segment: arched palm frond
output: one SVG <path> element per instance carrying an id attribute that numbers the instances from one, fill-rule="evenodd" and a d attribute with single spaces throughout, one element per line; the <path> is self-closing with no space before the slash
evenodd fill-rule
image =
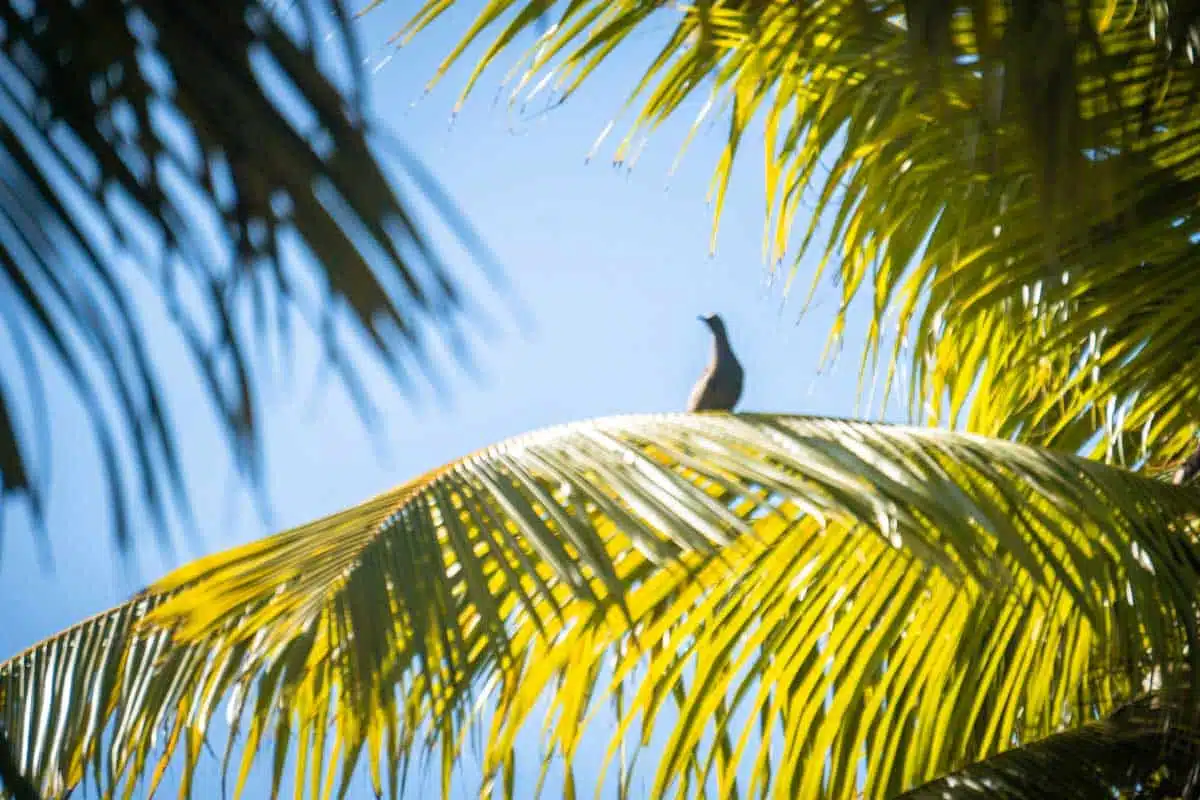
<path id="1" fill-rule="evenodd" d="M 435 336 L 465 359 L 465 336 L 478 314 L 462 295 L 461 278 L 428 244 L 416 199 L 426 200 L 479 257 L 483 251 L 434 183 L 412 162 L 408 189 L 396 184 L 371 146 L 362 58 L 341 0 L 306 0 L 285 4 L 230 0 L 206 4 L 104 0 L 39 2 L 4 2 L 0 12 L 0 326 L 7 358 L 0 375 L 0 496 L 25 495 L 40 507 L 48 477 L 48 373 L 59 373 L 86 414 L 97 436 L 121 542 L 129 535 L 127 507 L 137 505 L 162 515 L 176 498 L 186 503 L 170 407 L 157 362 L 163 316 L 176 328 L 244 474 L 257 480 L 262 391 L 269 376 L 285 374 L 296 328 L 308 328 L 366 416 L 371 409 L 348 362 L 348 333 L 386 364 L 402 387 L 435 377 L 428 347 Z"/>
<path id="2" fill-rule="evenodd" d="M 1042 798 L 1090 800 L 1103 797 L 1137 800 L 1162 800 L 1192 796 L 1200 778 L 1200 734 L 1194 708 L 1163 707 L 1156 695 L 1148 694 L 1122 706 L 1103 720 L 1090 723 L 987 759 L 904 793 L 896 800 L 970 800 L 974 798 Z"/>
<path id="3" fill-rule="evenodd" d="M 564 765 L 568 785 L 581 758 L 595 771 L 596 750 L 580 748 L 585 732 L 608 744 L 605 780 L 626 783 L 639 774 L 654 797 L 693 796 L 702 786 L 719 796 L 845 797 L 865 762 L 865 796 L 889 797 L 972 762 L 1096 719 L 1151 687 L 1180 703 L 1195 654 L 1196 514 L 1200 490 L 1171 486 L 1084 459 L 964 434 L 792 416 L 710 414 L 616 417 L 545 429 L 479 451 L 343 513 L 190 564 L 126 604 L 42 643 L 0 666 L 0 721 L 16 746 L 20 767 L 51 792 L 94 775 L 103 788 L 161 778 L 168 757 L 182 763 L 185 794 L 223 698 L 232 727 L 222 767 L 240 782 L 268 738 L 275 783 L 288 772 L 309 797 L 339 795 L 352 771 L 365 768 L 380 794 L 419 757 L 437 754 L 448 783 L 469 734 L 480 736 L 486 783 L 498 795 L 530 797 L 534 787 L 515 785 L 514 743 L 545 709 L 545 763 Z"/>
<path id="4" fill-rule="evenodd" d="M 497 31 L 466 88 L 544 13 L 558 17 L 519 63 L 517 89 L 568 96 L 630 37 L 668 19 L 670 32 L 630 99 L 641 110 L 615 157 L 624 160 L 632 142 L 683 110 L 688 99 L 705 100 L 696 128 L 718 116 L 728 124 L 727 144 L 712 181 L 718 215 L 742 142 L 753 124 L 764 121 L 767 189 L 764 252 L 772 264 L 792 252 L 821 254 L 816 280 L 832 271 L 845 299 L 833 331 L 842 331 L 851 299 L 866 293 L 874 313 L 863 369 L 881 356 L 889 377 L 908 361 L 916 374 L 913 417 L 934 420 L 956 409 L 975 431 L 1059 447 L 1093 443 L 1118 458 L 1136 438 L 1147 446 L 1133 461 L 1167 464 L 1189 453 L 1200 414 L 1196 336 L 1200 304 L 1193 278 L 1200 252 L 1195 206 L 1200 199 L 1200 133 L 1191 113 L 1200 85 L 1200 70 L 1192 64 L 1200 41 L 1200 7 L 1191 2 L 1130 0 L 1008 0 L 992 3 L 724 0 L 671 4 L 634 0 L 553 5 L 539 1 L 491 0 L 438 72 L 463 55 L 463 46 Z M 436 20 L 453 3 L 429 0 L 404 32 L 412 36 Z"/>

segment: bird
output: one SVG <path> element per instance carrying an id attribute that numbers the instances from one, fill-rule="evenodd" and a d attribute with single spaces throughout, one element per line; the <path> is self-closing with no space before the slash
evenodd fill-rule
<path id="1" fill-rule="evenodd" d="M 718 313 L 697 317 L 707 325 L 713 336 L 712 359 L 691 392 L 687 407 L 688 412 L 713 410 L 726 411 L 732 410 L 740 398 L 743 387 L 744 371 L 730 345 L 725 325 Z"/>

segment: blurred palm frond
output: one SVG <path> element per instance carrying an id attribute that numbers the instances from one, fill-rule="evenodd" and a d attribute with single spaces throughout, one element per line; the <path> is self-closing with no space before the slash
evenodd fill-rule
<path id="1" fill-rule="evenodd" d="M 7 350 L 0 382 L 0 496 L 25 495 L 39 512 L 47 489 L 50 413 L 61 413 L 59 386 L 67 386 L 95 431 L 120 543 L 128 541 L 131 509 L 147 507 L 162 523 L 168 510 L 188 507 L 166 382 L 161 336 L 173 330 L 214 409 L 242 474 L 257 484 L 261 466 L 260 430 L 267 382 L 287 372 L 299 328 L 316 337 L 320 357 L 333 365 L 366 420 L 372 405 L 354 367 L 354 349 L 379 359 L 402 389 L 438 379 L 434 338 L 464 365 L 471 358 L 467 335 L 483 313 L 463 291 L 464 270 L 451 268 L 427 239 L 425 225 L 440 218 L 479 260 L 488 255 L 441 191 L 415 162 L 400 165 L 417 191 L 404 189 L 372 146 L 363 64 L 349 14 L 339 0 L 299 0 L 290 4 L 235 0 L 204 4 L 110 0 L 14 2 L 0 6 L 0 326 Z"/>

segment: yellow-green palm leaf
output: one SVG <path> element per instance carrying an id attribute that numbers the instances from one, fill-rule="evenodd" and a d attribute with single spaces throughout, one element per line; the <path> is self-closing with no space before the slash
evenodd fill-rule
<path id="1" fill-rule="evenodd" d="M 793 416 L 712 414 L 617 417 L 545 429 L 482 450 L 351 510 L 188 565 L 126 604 L 45 642 L 0 667 L 0 711 L 22 768 L 52 792 L 81 781 L 89 766 L 104 788 L 162 776 L 162 747 L 184 764 L 185 792 L 222 697 L 240 735 L 225 761 L 239 782 L 265 740 L 274 739 L 274 780 L 290 770 L 303 796 L 336 795 L 353 769 L 366 769 L 381 793 L 394 773 L 437 744 L 447 782 L 468 731 L 480 731 L 489 786 L 497 793 L 529 797 L 531 786 L 513 787 L 514 739 L 547 706 L 546 762 L 579 758 L 581 736 L 614 708 L 621 723 L 608 729 L 611 781 L 627 781 L 632 751 L 658 797 L 752 791 L 780 797 L 844 797 L 855 788 L 858 761 L 866 757 L 866 796 L 887 797 L 998 752 L 1098 718 L 1152 683 L 1176 700 L 1194 643 L 1194 590 L 1200 571 L 1193 533 L 1200 490 L 1175 487 L 1079 458 L 962 434 Z"/>
<path id="2" fill-rule="evenodd" d="M 663 20 L 674 25 L 630 98 L 641 110 L 615 158 L 626 159 L 631 141 L 683 110 L 689 97 L 705 99 L 695 128 L 718 116 L 728 124 L 727 145 L 714 174 L 717 215 L 741 145 L 764 122 L 766 203 L 765 253 L 773 262 L 793 250 L 820 254 L 818 276 L 832 269 L 846 300 L 833 331 L 840 332 L 850 300 L 864 294 L 873 314 L 865 365 L 883 350 L 888 373 L 911 358 L 916 416 L 930 421 L 952 417 L 975 431 L 1074 449 L 1093 444 L 1126 463 L 1164 464 L 1187 453 L 1200 412 L 1199 297 L 1193 276 L 1200 262 L 1195 209 L 1200 199 L 1200 129 L 1192 118 L 1200 71 L 1192 64 L 1200 41 L 1200 10 L 1192 2 L 1131 0 L 997 0 L 993 2 L 716 0 L 667 5 L 639 0 L 586 0 L 554 5 L 537 0 L 490 0 L 440 71 L 462 55 L 464 45 L 489 34 L 493 40 L 467 85 L 545 15 L 552 22 L 519 63 L 514 100 L 557 90 L 564 99 L 636 34 L 656 35 Z M 452 0 L 428 0 L 404 33 L 415 35 L 453 5 Z"/>

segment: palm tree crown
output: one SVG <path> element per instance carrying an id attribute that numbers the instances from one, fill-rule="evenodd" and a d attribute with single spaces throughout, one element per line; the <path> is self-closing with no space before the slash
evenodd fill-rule
<path id="1" fill-rule="evenodd" d="M 728 143 L 715 177 L 718 209 L 750 121 L 765 120 L 768 255 L 817 251 L 849 301 L 869 292 L 874 320 L 865 365 L 885 350 L 888 380 L 909 360 L 918 428 L 772 414 L 681 414 L 593 420 L 534 432 L 472 454 L 347 511 L 187 565 L 131 600 L 0 664 L 0 720 L 21 771 L 51 794 L 94 778 L 105 792 L 160 782 L 173 758 L 187 795 L 220 701 L 232 728 L 221 763 L 240 788 L 270 738 L 273 788 L 281 787 L 290 757 L 297 791 L 329 797 L 363 769 L 377 794 L 397 790 L 418 754 L 438 756 L 446 796 L 468 741 L 479 741 L 486 794 L 524 797 L 516 760 L 562 766 L 564 794 L 575 796 L 585 733 L 607 736 L 601 783 L 628 797 L 639 776 L 652 796 L 873 797 L 1180 797 L 1194 791 L 1200 743 L 1196 696 L 1199 488 L 1156 479 L 1155 472 L 1191 453 L 1200 395 L 1192 338 L 1200 320 L 1194 285 L 1199 137 L 1191 114 L 1200 6 L 1132 0 L 1003 0 L 973 3 L 737 0 L 672 6 L 631 0 L 489 1 L 439 73 L 494 25 L 498 30 L 467 86 L 528 28 L 555 14 L 517 72 L 520 87 L 569 95 L 628 37 L 664 18 L 672 23 L 662 50 L 633 94 L 643 100 L 635 131 L 654 127 L 699 91 L 728 122 Z M 517 737 L 545 710 L 541 753 L 516 752 Z M 417 34 L 454 4 L 429 0 L 405 32 Z M 795 237 L 800 199 L 813 193 L 817 211 Z"/>

